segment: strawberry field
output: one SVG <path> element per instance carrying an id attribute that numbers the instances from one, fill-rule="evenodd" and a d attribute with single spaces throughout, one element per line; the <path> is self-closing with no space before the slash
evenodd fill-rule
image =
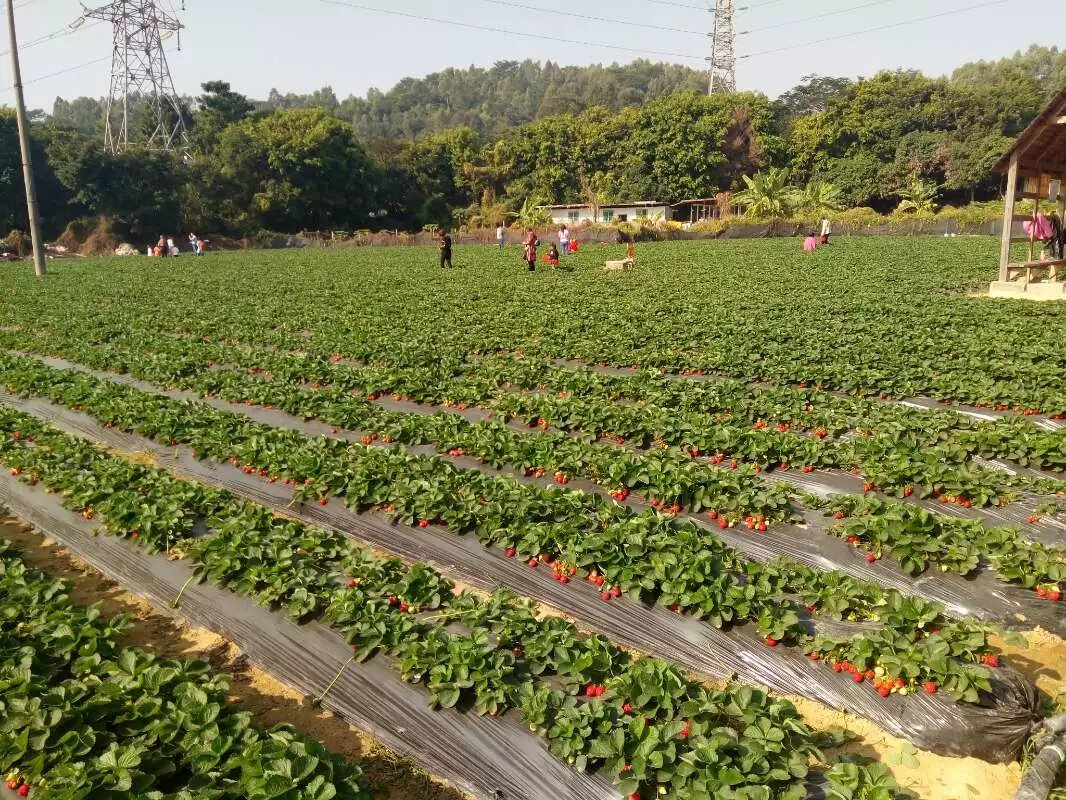
<path id="1" fill-rule="evenodd" d="M 43 283 L 9 270 L 0 274 L 0 491 L 58 500 L 57 511 L 127 550 L 189 570 L 189 580 L 345 641 L 354 666 L 418 688 L 424 704 L 455 730 L 487 719 L 594 782 L 565 796 L 648 798 L 799 798 L 826 789 L 835 797 L 902 798 L 883 764 L 842 755 L 840 734 L 804 723 L 786 694 L 852 712 L 926 751 L 1006 763 L 1022 756 L 1031 727 L 1055 704 L 1000 651 L 1034 629 L 1066 637 L 1066 386 L 1066 308 L 971 297 L 995 263 L 992 241 L 918 239 L 843 240 L 808 256 L 791 241 L 672 243 L 640 247 L 636 272 L 606 275 L 601 265 L 615 250 L 586 248 L 557 272 L 523 273 L 518 252 L 458 247 L 455 271 L 441 272 L 427 249 L 381 248 L 219 255 L 203 260 L 65 262 Z M 469 737 L 452 742 L 464 761 L 492 770 L 502 756 Z M 442 775 L 473 796 L 494 796 L 474 772 Z M 6 766 L 35 780 L 46 776 L 45 763 L 13 755 Z M 403 754 L 441 772 L 452 768 L 411 741 Z M 526 796 L 563 797 L 544 785 Z"/>

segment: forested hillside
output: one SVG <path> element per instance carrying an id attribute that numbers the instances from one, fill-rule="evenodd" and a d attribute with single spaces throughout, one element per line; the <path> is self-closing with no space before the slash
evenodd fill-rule
<path id="1" fill-rule="evenodd" d="M 33 133 L 42 204 L 49 235 L 57 235 L 72 219 L 108 216 L 120 233 L 152 238 L 161 230 L 192 229 L 242 237 L 263 230 L 292 231 L 308 228 L 398 228 L 416 230 L 426 225 L 491 224 L 508 213 L 523 217 L 540 202 L 675 201 L 740 188 L 744 177 L 772 167 L 787 169 L 791 183 L 831 183 L 845 204 L 890 210 L 917 181 L 937 187 L 941 202 L 960 203 L 997 196 L 999 183 L 988 171 L 1014 137 L 1066 83 L 1066 52 L 1036 47 L 998 62 L 962 65 L 951 77 L 932 78 L 913 71 L 886 72 L 867 79 L 812 76 L 774 101 L 756 92 L 705 97 L 701 72 L 638 60 L 626 66 L 568 67 L 511 62 L 405 80 L 391 90 L 340 101 L 328 86 L 307 96 L 273 92 L 263 101 L 246 97 L 221 80 L 204 85 L 201 96 L 186 99 L 191 145 L 187 159 L 132 150 L 116 158 L 105 153 L 100 142 L 100 102 L 85 98 L 57 100 L 52 115 L 37 115 Z M 14 119 L 0 112 L 0 230 L 24 226 Z"/>

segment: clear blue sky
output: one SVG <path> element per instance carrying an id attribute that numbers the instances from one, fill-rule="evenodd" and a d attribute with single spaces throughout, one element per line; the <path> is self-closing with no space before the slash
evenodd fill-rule
<path id="1" fill-rule="evenodd" d="M 711 26 L 710 12 L 646 0 L 616 0 L 606 3 L 553 0 L 512 0 L 523 5 L 550 10 L 542 13 L 487 0 L 351 0 L 362 5 L 497 28 L 506 32 L 492 33 L 392 16 L 318 0 L 187 0 L 182 52 L 168 42 L 171 65 L 179 93 L 195 95 L 201 82 L 221 78 L 252 97 L 264 97 L 272 87 L 284 92 L 305 92 L 330 84 L 340 98 L 372 88 L 387 89 L 405 76 L 419 76 L 451 66 L 492 65 L 496 60 L 533 58 L 567 64 L 625 62 L 642 53 L 510 35 L 517 32 L 689 56 L 664 59 L 701 67 L 710 43 L 706 35 L 645 29 L 612 22 L 588 21 L 564 15 L 563 11 L 705 33 Z M 854 32 L 982 4 L 983 0 L 771 0 L 749 0 L 753 8 L 738 14 L 738 44 L 739 53 L 753 56 L 739 61 L 739 86 L 776 96 L 810 73 L 855 77 L 888 68 L 916 68 L 933 75 L 946 74 L 962 62 L 1003 57 L 1032 44 L 1060 44 L 1066 28 L 1066 3 L 1059 0 L 1037 3 L 1014 0 L 945 17 L 851 37 Z M 50 110 L 56 96 L 103 95 L 108 87 L 108 61 L 43 80 L 36 79 L 110 54 L 110 29 L 103 24 L 24 50 L 22 59 L 28 106 Z M 76 0 L 15 0 L 20 41 L 26 43 L 59 30 L 81 13 Z M 0 104 L 11 104 L 10 71 L 7 57 L 0 58 Z M 836 35 L 845 39 L 773 53 L 765 52 Z M 681 5 L 703 6 L 702 0 L 676 0 Z M 839 11 L 844 12 L 813 21 L 803 18 Z"/>

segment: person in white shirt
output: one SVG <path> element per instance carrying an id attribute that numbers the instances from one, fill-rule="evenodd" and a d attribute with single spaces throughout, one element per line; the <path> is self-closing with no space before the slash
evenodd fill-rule
<path id="1" fill-rule="evenodd" d="M 505 227 L 503 222 L 499 222 L 496 231 L 496 237 L 498 248 L 502 250 L 504 248 L 505 240 Z"/>
<path id="2" fill-rule="evenodd" d="M 559 246 L 560 253 L 564 256 L 569 253 L 570 235 L 569 228 L 565 224 L 561 229 L 559 235 Z"/>
<path id="3" fill-rule="evenodd" d="M 821 244 L 829 244 L 829 238 L 831 234 L 831 224 L 828 217 L 824 217 L 821 222 Z"/>

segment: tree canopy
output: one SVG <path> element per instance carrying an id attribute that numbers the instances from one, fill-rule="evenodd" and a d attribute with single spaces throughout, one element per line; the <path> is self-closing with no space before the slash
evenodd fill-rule
<path id="1" fill-rule="evenodd" d="M 262 230 L 449 227 L 458 223 L 489 224 L 541 203 L 676 201 L 734 191 L 789 198 L 790 204 L 810 211 L 867 204 L 888 212 L 915 198 L 915 187 L 937 187 L 936 202 L 948 204 L 995 197 L 1000 186 L 989 170 L 1019 132 L 1066 81 L 1066 52 L 1037 46 L 1004 60 L 963 65 L 949 77 L 932 78 L 915 71 L 884 72 L 865 79 L 810 75 L 774 101 L 759 93 L 704 95 L 705 74 L 684 67 L 639 61 L 626 65 L 579 67 L 507 61 L 488 68 L 455 69 L 401 82 L 388 91 L 340 101 L 330 86 L 305 95 L 272 91 L 265 100 L 250 99 L 222 80 L 205 83 L 199 96 L 185 99 L 190 147 L 185 157 L 136 150 L 112 157 L 101 147 L 102 102 L 91 98 L 57 99 L 51 115 L 35 115 L 32 136 L 46 228 L 52 236 L 77 217 L 108 216 L 118 232 L 143 237 L 182 227 L 232 236 L 250 236 Z M 0 112 L 0 227 L 24 226 L 21 180 L 13 116 Z M 788 183 L 764 192 L 767 180 L 788 176 Z"/>

